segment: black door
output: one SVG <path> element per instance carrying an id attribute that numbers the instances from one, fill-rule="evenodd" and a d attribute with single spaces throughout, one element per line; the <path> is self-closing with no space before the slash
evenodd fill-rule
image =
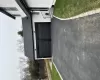
<path id="1" fill-rule="evenodd" d="M 46 23 L 35 23 L 36 34 L 36 38 L 37 50 L 37 58 L 46 58 L 51 57 L 51 23 L 50 23 L 44 22 Z"/>

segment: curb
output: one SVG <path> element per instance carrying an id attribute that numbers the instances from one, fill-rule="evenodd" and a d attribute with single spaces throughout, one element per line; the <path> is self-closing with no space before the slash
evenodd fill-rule
<path id="1" fill-rule="evenodd" d="M 100 13 L 100 8 L 93 10 L 83 13 L 80 14 L 73 17 L 67 18 L 63 19 L 65 18 L 60 18 L 54 15 L 52 16 L 60 20 L 68 20 L 75 19 L 87 16 L 92 15 L 98 13 Z"/>
<path id="2" fill-rule="evenodd" d="M 63 79 L 58 69 L 57 68 L 57 67 L 53 61 L 53 63 L 61 79 L 62 80 L 63 80 Z"/>

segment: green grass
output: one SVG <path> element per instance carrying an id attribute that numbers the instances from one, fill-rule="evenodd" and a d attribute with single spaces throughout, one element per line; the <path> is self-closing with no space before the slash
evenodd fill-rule
<path id="1" fill-rule="evenodd" d="M 68 18 L 79 14 L 85 12 L 96 9 L 96 8 L 100 8 L 100 0 L 56 0 L 54 11 L 54 15 L 61 18 Z"/>
<path id="2" fill-rule="evenodd" d="M 51 70 L 52 73 L 51 78 L 52 76 L 52 80 L 61 80 L 61 79 L 57 71 L 56 70 L 55 66 L 53 64 L 52 67 L 52 72 Z"/>

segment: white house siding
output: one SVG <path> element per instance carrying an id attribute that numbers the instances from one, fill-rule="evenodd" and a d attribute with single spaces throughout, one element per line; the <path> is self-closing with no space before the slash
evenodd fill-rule
<path id="1" fill-rule="evenodd" d="M 55 0 L 26 0 L 27 3 L 29 7 L 48 7 L 49 8 L 54 4 Z"/>
<path id="2" fill-rule="evenodd" d="M 35 11 L 39 13 L 40 14 L 33 14 L 32 18 L 33 20 L 33 22 L 51 22 L 51 20 L 50 16 L 46 16 L 45 13 L 49 12 L 47 11 Z"/>

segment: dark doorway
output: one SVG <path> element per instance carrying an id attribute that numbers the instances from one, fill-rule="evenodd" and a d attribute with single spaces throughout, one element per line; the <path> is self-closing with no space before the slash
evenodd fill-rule
<path id="1" fill-rule="evenodd" d="M 36 37 L 37 53 L 37 58 L 46 58 L 51 57 L 51 23 L 46 22 L 44 23 L 35 23 Z"/>

